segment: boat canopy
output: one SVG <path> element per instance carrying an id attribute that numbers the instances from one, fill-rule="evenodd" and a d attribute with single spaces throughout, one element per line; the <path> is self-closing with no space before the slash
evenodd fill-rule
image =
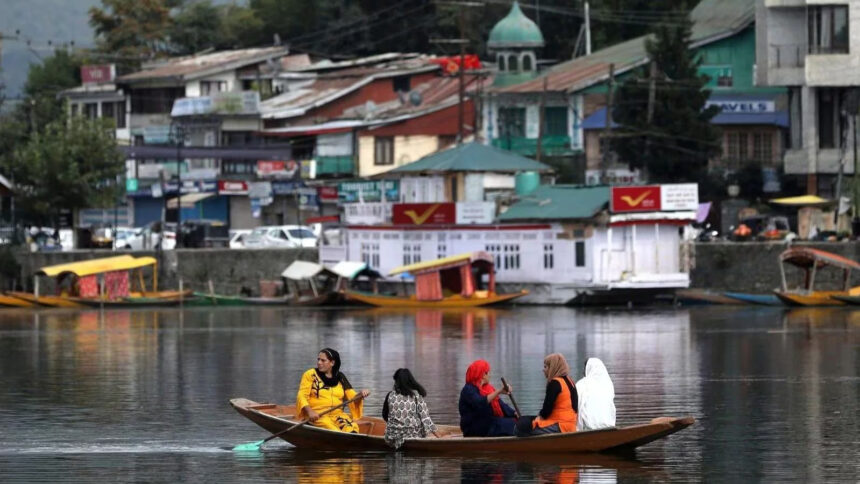
<path id="1" fill-rule="evenodd" d="M 355 261 L 341 261 L 330 268 L 330 271 L 343 278 L 350 280 L 363 275 L 372 278 L 378 278 L 382 276 L 376 271 L 369 267 L 367 263 Z"/>
<path id="2" fill-rule="evenodd" d="M 492 266 L 493 262 L 493 258 L 489 253 L 481 251 L 476 251 L 447 257 L 431 261 L 422 262 L 401 266 L 394 269 L 389 272 L 390 277 L 402 273 L 411 273 L 414 275 L 430 272 L 434 272 L 449 268 L 457 267 L 469 264 L 478 261 L 484 261 Z"/>
<path id="3" fill-rule="evenodd" d="M 135 269 L 157 264 L 157 260 L 152 257 L 134 257 L 129 255 L 116 256 L 42 267 L 35 274 L 54 277 L 69 273 L 81 277 L 110 272 Z"/>
<path id="4" fill-rule="evenodd" d="M 805 195 L 801 196 L 778 198 L 769 200 L 770 203 L 781 205 L 796 206 L 819 206 L 834 203 L 834 200 L 831 200 L 819 197 L 815 195 Z"/>
<path id="5" fill-rule="evenodd" d="M 327 270 L 324 266 L 316 263 L 306 261 L 296 260 L 287 267 L 282 273 L 282 277 L 297 281 L 310 279 Z"/>
<path id="6" fill-rule="evenodd" d="M 813 267 L 822 267 L 828 265 L 848 270 L 860 269 L 860 264 L 852 260 L 836 254 L 816 249 L 804 247 L 794 247 L 784 251 L 780 256 L 781 261 L 806 269 Z"/>

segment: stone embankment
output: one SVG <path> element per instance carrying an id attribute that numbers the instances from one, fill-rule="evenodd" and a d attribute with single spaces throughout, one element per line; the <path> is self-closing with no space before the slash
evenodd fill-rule
<path id="1" fill-rule="evenodd" d="M 187 249 L 161 252 L 130 252 L 136 256 L 155 256 L 159 261 L 159 288 L 177 288 L 181 277 L 184 287 L 200 291 L 208 291 L 210 280 L 216 293 L 235 294 L 246 288 L 255 294 L 259 293 L 259 280 L 279 280 L 281 272 L 294 260 L 316 261 L 317 257 L 316 249 L 269 249 L 247 250 L 211 249 Z M 758 243 L 715 242 L 695 244 L 691 254 L 691 287 L 722 291 L 761 293 L 771 291 L 781 285 L 778 256 L 788 246 L 784 243 Z M 32 291 L 34 271 L 43 266 L 120 254 L 107 251 L 73 251 L 41 253 L 14 253 L 13 257 L 1 257 L 2 289 L 9 289 L 12 283 Z M 794 245 L 813 247 L 838 254 L 855 261 L 860 261 L 860 243 L 799 243 Z M 837 288 L 841 283 L 841 271 L 818 271 L 816 278 L 816 288 Z M 799 271 L 788 268 L 787 277 L 796 284 L 800 278 Z M 43 277 L 39 290 L 47 292 L 53 290 L 50 281 Z M 853 274 L 852 285 L 860 285 L 860 270 Z M 144 270 L 148 281 L 151 271 Z"/>

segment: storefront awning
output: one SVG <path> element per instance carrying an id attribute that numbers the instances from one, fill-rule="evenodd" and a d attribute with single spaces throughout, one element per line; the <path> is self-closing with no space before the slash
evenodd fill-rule
<path id="1" fill-rule="evenodd" d="M 181 204 L 182 208 L 194 208 L 196 203 L 206 199 L 215 195 L 215 193 L 208 192 L 206 193 L 197 193 L 185 194 L 180 197 L 169 199 L 167 203 L 167 208 L 172 209 L 177 209 L 177 199 L 181 197 Z"/>

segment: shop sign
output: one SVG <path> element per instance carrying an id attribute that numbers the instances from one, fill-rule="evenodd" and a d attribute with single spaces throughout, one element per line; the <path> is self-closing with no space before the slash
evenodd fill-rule
<path id="1" fill-rule="evenodd" d="M 615 213 L 632 212 L 652 212 L 661 210 L 661 187 L 658 185 L 651 185 L 647 186 L 611 187 L 611 205 L 610 210 Z"/>
<path id="2" fill-rule="evenodd" d="M 698 209 L 699 202 L 698 195 L 698 185 L 695 183 L 687 184 L 670 184 L 661 186 L 661 196 L 660 205 L 662 211 L 694 211 Z"/>
<path id="3" fill-rule="evenodd" d="M 248 183 L 244 181 L 218 180 L 218 193 L 222 195 L 248 195 Z"/>
<path id="4" fill-rule="evenodd" d="M 392 211 L 392 221 L 394 225 L 429 225 L 452 224 L 456 223 L 456 203 L 444 202 L 446 203 L 426 203 L 394 204 Z"/>
<path id="5" fill-rule="evenodd" d="M 256 171 L 257 175 L 262 178 L 298 178 L 300 174 L 300 164 L 295 161 L 263 160 L 257 161 Z"/>
<path id="6" fill-rule="evenodd" d="M 348 203 L 343 205 L 344 223 L 351 225 L 379 225 L 389 223 L 391 219 L 392 208 L 392 204 L 384 202 L 367 202 L 365 203 Z"/>
<path id="7" fill-rule="evenodd" d="M 324 186 L 317 188 L 318 195 L 321 202 L 337 202 L 338 198 L 338 191 L 337 186 Z"/>
<path id="8" fill-rule="evenodd" d="M 294 194 L 296 190 L 303 187 L 303 184 L 301 180 L 294 181 L 277 181 L 271 182 L 272 189 L 272 193 L 275 195 L 286 196 Z"/>
<path id="9" fill-rule="evenodd" d="M 352 181 L 339 183 L 337 187 L 338 199 L 339 203 L 370 202 L 377 202 L 382 201 L 383 194 L 386 201 L 396 202 L 400 200 L 399 195 L 399 191 L 400 185 L 399 180 L 371 180 L 369 181 Z"/>
<path id="10" fill-rule="evenodd" d="M 273 189 L 272 183 L 268 182 L 249 182 L 248 185 L 248 197 L 253 198 L 259 199 L 272 197 Z"/>
<path id="11" fill-rule="evenodd" d="M 776 111 L 775 106 L 775 102 L 771 100 L 710 100 L 705 103 L 705 108 L 712 106 L 716 106 L 720 108 L 722 113 L 731 113 L 736 114 L 741 113 L 745 114 L 756 113 L 772 113 Z"/>
<path id="12" fill-rule="evenodd" d="M 138 180 L 135 178 L 127 178 L 126 181 L 126 191 L 129 192 L 134 192 L 138 190 Z"/>
<path id="13" fill-rule="evenodd" d="M 491 224 L 495 216 L 495 202 L 456 202 L 456 224 Z"/>
<path id="14" fill-rule="evenodd" d="M 316 188 L 298 188 L 296 191 L 298 198 L 300 210 L 319 210 L 319 200 Z"/>
<path id="15" fill-rule="evenodd" d="M 113 82 L 115 75 L 115 64 L 102 64 L 100 65 L 87 65 L 81 66 L 80 71 L 82 83 L 86 85 L 91 84 L 97 84 Z"/>
<path id="16" fill-rule="evenodd" d="M 591 186 L 603 184 L 613 186 L 621 185 L 626 186 L 639 184 L 643 181 L 640 177 L 640 173 L 638 170 L 620 169 L 610 169 L 605 171 L 604 181 L 601 180 L 603 174 L 602 170 L 586 170 L 586 185 Z"/>
<path id="17" fill-rule="evenodd" d="M 221 92 L 214 95 L 176 99 L 170 112 L 172 117 L 180 116 L 213 114 L 226 115 L 251 115 L 259 112 L 259 94 L 255 91 L 243 91 L 239 92 Z"/>

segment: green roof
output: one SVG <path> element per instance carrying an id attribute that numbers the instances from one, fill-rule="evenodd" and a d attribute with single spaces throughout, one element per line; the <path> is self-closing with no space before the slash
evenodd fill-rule
<path id="1" fill-rule="evenodd" d="M 491 49 L 495 49 L 511 47 L 542 47 L 544 44 L 544 38 L 538 26 L 522 12 L 517 1 L 514 1 L 508 14 L 494 26 L 489 35 L 487 46 Z"/>
<path id="2" fill-rule="evenodd" d="M 609 202 L 610 191 L 608 186 L 585 187 L 577 185 L 542 185 L 529 195 L 521 196 L 519 201 L 510 206 L 507 210 L 498 217 L 500 221 L 529 220 L 553 220 L 576 219 L 588 219 L 593 217 L 607 206 Z"/>
<path id="3" fill-rule="evenodd" d="M 406 174 L 452 172 L 520 172 L 525 171 L 548 172 L 554 171 L 550 166 L 522 156 L 490 146 L 475 142 L 464 144 L 426 156 L 414 162 L 396 168 L 385 173 L 387 174 Z"/>

